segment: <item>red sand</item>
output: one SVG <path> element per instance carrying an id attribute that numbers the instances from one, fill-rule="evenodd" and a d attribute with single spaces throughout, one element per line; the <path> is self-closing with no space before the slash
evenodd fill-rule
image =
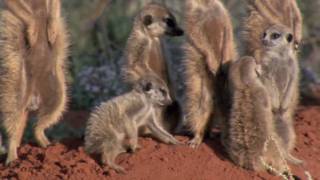
<path id="1" fill-rule="evenodd" d="M 272 176 L 266 173 L 257 173 L 245 170 L 235 166 L 228 160 L 218 139 L 207 140 L 196 150 L 191 149 L 186 146 L 169 146 L 154 141 L 149 138 L 144 138 L 139 141 L 143 148 L 133 155 L 127 154 L 121 155 L 117 160 L 127 171 L 126 175 L 117 174 L 106 167 L 101 167 L 96 160 L 84 153 L 81 140 L 65 141 L 54 145 L 46 149 L 40 148 L 34 145 L 23 145 L 19 150 L 19 155 L 20 159 L 12 164 L 7 168 L 0 164 L 0 178 L 3 179 L 74 179 L 76 180 L 83 179 L 91 180 L 96 179 L 119 180 L 205 180 L 218 179 L 216 180 L 235 179 L 239 180 L 258 179 L 275 180 L 281 178 Z M 315 180 L 320 180 L 320 107 L 299 108 L 299 112 L 296 118 L 297 142 L 297 147 L 293 154 L 306 161 L 306 168 L 312 175 Z M 305 180 L 304 168 L 292 166 L 293 173 Z M 77 116 L 75 112 L 66 117 L 80 118 L 82 115 Z M 188 140 L 184 137 L 177 137 L 184 142 Z M 1 162 L 3 162 L 5 157 L 1 157 Z M 82 116 L 87 117 L 86 112 Z"/>

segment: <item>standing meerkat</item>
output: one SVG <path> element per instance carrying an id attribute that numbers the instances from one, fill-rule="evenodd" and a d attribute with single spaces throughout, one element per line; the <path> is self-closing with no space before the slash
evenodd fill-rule
<path id="1" fill-rule="evenodd" d="M 232 104 L 231 117 L 228 122 L 227 128 L 223 130 L 222 141 L 231 159 L 237 164 L 243 167 L 255 170 L 271 170 L 280 175 L 284 175 L 284 173 L 289 171 L 287 161 L 297 164 L 303 163 L 291 155 L 290 152 L 294 146 L 295 136 L 292 121 L 293 112 L 297 104 L 298 86 L 298 67 L 293 48 L 294 44 L 293 35 L 288 27 L 280 25 L 275 25 L 266 29 L 262 35 L 260 41 L 263 45 L 259 55 L 255 57 L 244 57 L 233 64 L 230 69 L 230 84 L 232 95 Z"/>
<path id="2" fill-rule="evenodd" d="M 216 95 L 215 88 L 217 75 L 221 71 L 221 67 L 236 59 L 237 55 L 234 43 L 233 28 L 229 14 L 222 3 L 218 0 L 186 0 L 186 27 L 187 41 L 185 45 L 185 52 L 186 56 L 184 62 L 184 74 L 186 90 L 183 109 L 185 118 L 184 119 L 185 123 L 189 126 L 194 134 L 194 138 L 189 143 L 190 146 L 194 148 L 198 147 L 201 143 L 210 120 L 218 109 L 215 107 L 216 101 Z"/>
<path id="3" fill-rule="evenodd" d="M 6 7 L 1 13 L 0 26 L 0 67 L 1 71 L 0 80 L 0 108 L 1 120 L 8 136 L 8 153 L 6 165 L 17 158 L 17 149 L 20 145 L 27 120 L 29 110 L 34 108 L 34 102 L 38 103 L 38 120 L 35 126 L 34 134 L 37 141 L 43 147 L 49 146 L 49 142 L 43 131 L 57 122 L 65 109 L 66 103 L 66 88 L 64 67 L 67 54 L 68 40 L 63 18 L 61 15 L 61 7 L 60 0 L 4 0 Z M 40 101 L 36 100 L 39 96 Z"/>
<path id="4" fill-rule="evenodd" d="M 302 39 L 302 25 L 303 21 L 301 13 L 297 4 L 296 0 L 247 0 L 248 4 L 248 8 L 249 14 L 244 23 L 244 28 L 246 29 L 243 40 L 247 45 L 245 50 L 247 54 L 252 54 L 255 49 L 260 49 L 260 39 L 261 35 L 267 27 L 273 24 L 281 24 L 286 26 L 290 28 L 293 33 L 295 46 L 293 48 L 297 49 Z"/>
<path id="5" fill-rule="evenodd" d="M 134 22 L 133 29 L 127 42 L 127 45 L 125 53 L 125 64 L 123 70 L 123 74 L 125 82 L 134 85 L 139 79 L 143 77 L 147 74 L 155 74 L 167 83 L 169 83 L 168 70 L 163 50 L 163 46 L 162 39 L 165 35 L 172 36 L 179 36 L 183 35 L 183 31 L 177 24 L 175 18 L 169 10 L 164 6 L 160 4 L 156 3 L 148 3 L 135 18 Z"/>
<path id="6" fill-rule="evenodd" d="M 125 52 L 125 62 L 122 73 L 125 82 L 132 86 L 141 78 L 149 74 L 155 74 L 165 81 L 169 87 L 171 95 L 174 101 L 172 105 L 163 109 L 163 118 L 160 118 L 163 125 L 169 127 L 165 129 L 171 129 L 170 125 L 175 123 L 173 122 L 168 122 L 165 118 L 169 116 L 167 112 L 173 111 L 171 109 L 179 108 L 175 99 L 172 85 L 170 82 L 166 60 L 163 48 L 163 36 L 181 36 L 185 32 L 178 26 L 175 18 L 167 7 L 157 3 L 148 3 L 135 18 L 133 28 L 129 38 L 127 42 L 127 46 Z"/>
<path id="7" fill-rule="evenodd" d="M 261 80 L 259 79 L 261 68 L 253 57 L 244 57 L 232 64 L 229 75 L 230 88 L 232 89 L 232 108 L 230 118 L 226 127 L 222 132 L 222 142 L 231 160 L 239 166 L 257 171 L 266 170 L 270 167 L 275 169 L 279 175 L 288 172 L 288 168 L 285 158 L 284 160 L 283 150 L 279 143 L 280 139 L 275 132 L 273 121 L 273 117 L 271 109 L 271 100 L 268 93 Z"/>
<path id="8" fill-rule="evenodd" d="M 94 110 L 88 122 L 85 135 L 85 148 L 88 153 L 102 153 L 102 162 L 107 164 L 118 172 L 124 172 L 124 169 L 115 163 L 115 160 L 118 155 L 129 150 L 133 152 L 139 147 L 138 142 L 138 132 L 140 127 L 147 126 L 152 132 L 154 136 L 165 142 L 175 144 L 179 143 L 175 138 L 162 128 L 158 121 L 159 115 L 159 111 L 155 110 L 172 103 L 167 86 L 162 80 L 148 77 L 138 81 L 135 85 L 134 89 L 130 92 L 121 96 L 115 98 L 103 104 Z"/>
<path id="9" fill-rule="evenodd" d="M 261 64 L 262 70 L 261 74 L 261 79 L 266 88 L 271 98 L 271 102 L 273 115 L 273 120 L 276 127 L 277 134 L 279 135 L 282 140 L 282 144 L 285 148 L 288 155 L 295 146 L 295 133 L 293 123 L 294 113 L 298 104 L 299 96 L 299 76 L 300 72 L 297 58 L 293 48 L 294 44 L 294 37 L 290 29 L 282 25 L 273 25 L 266 30 L 263 34 L 263 41 L 262 39 L 263 48 L 259 56 L 260 57 L 259 64 Z"/>

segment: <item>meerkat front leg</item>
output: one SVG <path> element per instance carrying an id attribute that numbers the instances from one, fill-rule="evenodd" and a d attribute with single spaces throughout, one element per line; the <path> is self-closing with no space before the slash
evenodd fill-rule
<path id="1" fill-rule="evenodd" d="M 21 19 L 23 23 L 27 25 L 27 28 L 28 40 L 31 46 L 33 46 L 35 43 L 38 36 L 38 31 L 37 33 L 35 22 L 31 8 L 22 0 L 6 0 L 4 1 L 9 10 L 10 9 L 19 19 Z"/>
<path id="2" fill-rule="evenodd" d="M 132 152 L 136 152 L 137 149 L 140 149 L 140 145 L 138 143 L 138 129 L 137 124 L 133 122 L 130 118 L 126 117 L 128 124 L 125 124 L 125 134 L 127 135 L 126 139 L 128 140 L 126 143 L 127 149 L 128 149 Z"/>
<path id="3" fill-rule="evenodd" d="M 159 139 L 161 141 L 165 143 L 177 145 L 175 144 L 182 144 L 177 140 L 168 132 L 162 128 L 162 127 L 157 120 L 158 120 L 162 113 L 160 112 L 153 112 L 153 116 L 151 120 L 148 122 L 147 126 L 151 132 L 154 137 Z"/>
<path id="4" fill-rule="evenodd" d="M 24 111 L 22 112 L 18 112 L 14 113 L 9 117 L 5 118 L 4 125 L 7 131 L 8 137 L 8 153 L 6 161 L 6 165 L 7 165 L 11 162 L 17 159 L 18 157 L 17 153 L 17 149 L 20 145 L 23 134 L 27 119 L 28 115 L 28 113 Z"/>
<path id="5" fill-rule="evenodd" d="M 59 19 L 61 16 L 61 4 L 60 0 L 51 0 L 48 5 L 50 10 L 49 15 L 48 30 L 47 30 L 49 42 L 52 44 L 54 44 L 56 40 L 60 29 L 59 24 Z"/>
<path id="6" fill-rule="evenodd" d="M 189 42 L 203 57 L 208 68 L 211 73 L 215 75 L 219 66 L 219 64 L 211 48 L 210 49 L 211 46 L 209 42 L 208 41 L 208 37 L 204 34 L 202 30 L 199 26 L 197 20 L 193 16 L 189 16 L 186 18 L 188 18 L 190 22 L 186 24 L 189 25 L 190 23 L 190 27 L 188 27 L 190 30 L 188 38 Z"/>
<path id="7" fill-rule="evenodd" d="M 294 40 L 295 45 L 295 49 L 298 49 L 302 39 L 302 26 L 303 22 L 301 12 L 298 7 L 296 0 L 292 0 L 291 2 L 291 6 L 293 13 L 292 11 L 293 19 L 293 33 L 295 41 Z"/>

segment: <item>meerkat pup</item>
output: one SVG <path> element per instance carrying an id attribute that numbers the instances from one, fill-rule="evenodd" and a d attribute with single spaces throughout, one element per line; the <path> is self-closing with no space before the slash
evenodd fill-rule
<path id="1" fill-rule="evenodd" d="M 65 108 L 66 102 L 66 89 L 64 68 L 64 64 L 67 54 L 68 40 L 63 18 L 61 15 L 61 7 L 60 0 L 4 0 L 6 7 L 1 13 L 0 26 L 0 67 L 1 71 L 0 82 L 0 108 L 1 120 L 8 137 L 8 154 L 6 162 L 7 164 L 16 159 L 17 159 L 17 149 L 20 145 L 27 120 L 28 112 L 35 107 L 39 107 L 38 112 L 38 120 L 35 126 L 35 138 L 42 147 L 48 146 L 50 142 L 45 135 L 44 131 L 58 121 Z M 40 104 L 35 106 L 35 102 Z"/>
<path id="2" fill-rule="evenodd" d="M 122 73 L 125 82 L 132 86 L 141 78 L 149 74 L 154 74 L 160 77 L 164 81 L 166 82 L 169 87 L 170 93 L 173 100 L 173 104 L 163 109 L 163 118 L 161 118 L 161 125 L 169 127 L 165 129 L 172 129 L 172 125 L 176 122 L 168 122 L 166 118 L 170 115 L 167 113 L 176 109 L 180 109 L 175 99 L 172 84 L 170 83 L 169 74 L 163 47 L 164 46 L 163 39 L 164 36 L 181 36 L 185 32 L 178 26 L 175 18 L 168 8 L 158 3 L 148 3 L 135 18 L 134 22 L 133 29 L 127 42 L 127 46 L 125 52 L 125 61 Z"/>
<path id="3" fill-rule="evenodd" d="M 88 122 L 85 135 L 85 148 L 88 153 L 102 153 L 102 162 L 107 164 L 118 172 L 124 172 L 124 169 L 115 163 L 115 160 L 118 155 L 129 150 L 133 152 L 139 147 L 138 142 L 138 132 L 140 127 L 147 126 L 152 132 L 154 136 L 155 136 L 164 142 L 175 144 L 179 143 L 175 138 L 162 128 L 158 122 L 159 114 L 158 109 L 171 103 L 171 99 L 169 95 L 169 91 L 165 83 L 161 79 L 150 77 L 141 79 L 137 82 L 134 88 L 131 92 L 115 98 L 103 104 L 94 110 Z"/>
<path id="4" fill-rule="evenodd" d="M 246 52 L 252 53 L 252 50 L 259 48 L 259 42 L 261 35 L 267 27 L 273 24 L 282 24 L 290 28 L 293 33 L 295 46 L 293 47 L 297 50 L 302 39 L 302 24 L 303 22 L 301 13 L 297 4 L 296 0 L 247 0 L 248 4 L 248 8 L 249 14 L 245 21 L 244 28 L 247 29 L 248 33 L 246 37 L 244 37 L 244 41 L 248 43 Z"/>
<path id="5" fill-rule="evenodd" d="M 234 43 L 232 23 L 228 12 L 219 0 L 186 0 L 186 27 L 187 41 L 185 45 L 184 75 L 186 90 L 185 97 L 183 102 L 184 120 L 187 126 L 189 126 L 195 137 L 188 144 L 194 148 L 198 147 L 201 143 L 210 120 L 213 116 L 216 110 L 215 103 L 216 99 L 215 86 L 217 73 L 220 71 L 222 66 L 236 59 L 237 55 Z"/>
<path id="6" fill-rule="evenodd" d="M 288 27 L 280 25 L 273 25 L 265 30 L 260 41 L 263 45 L 259 55 L 255 57 L 245 57 L 239 60 L 231 66 L 230 73 L 230 85 L 232 93 L 232 104 L 231 117 L 225 130 L 223 130 L 222 141 L 231 159 L 237 164 L 243 167 L 256 170 L 269 169 L 271 166 L 273 171 L 280 175 L 288 171 L 287 161 L 297 164 L 303 163 L 291 155 L 290 152 L 294 146 L 295 136 L 292 120 L 293 113 L 297 104 L 298 86 L 298 77 L 299 73 L 297 61 L 292 47 L 294 43 L 293 35 Z"/>

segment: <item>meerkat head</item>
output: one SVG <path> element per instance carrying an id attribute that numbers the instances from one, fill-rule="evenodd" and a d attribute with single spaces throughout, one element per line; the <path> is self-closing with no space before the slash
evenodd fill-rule
<path id="1" fill-rule="evenodd" d="M 160 4 L 156 3 L 150 3 L 144 8 L 140 14 L 138 21 L 141 22 L 143 28 L 150 36 L 155 37 L 159 37 L 163 35 L 174 36 L 181 36 L 185 33 L 184 32 L 177 24 L 176 19 L 168 9 L 164 6 Z"/>
<path id="2" fill-rule="evenodd" d="M 293 40 L 294 40 L 292 32 L 287 27 L 280 25 L 274 25 L 270 27 L 263 33 L 262 40 L 262 45 L 268 49 L 274 49 L 283 50 L 283 48 L 293 47 Z"/>
<path id="3" fill-rule="evenodd" d="M 160 78 L 153 76 L 147 76 L 143 78 L 137 83 L 137 84 L 135 88 L 138 92 L 143 94 L 146 97 L 147 101 L 154 105 L 163 106 L 165 106 L 171 104 L 172 102 L 169 92 L 169 90 L 165 82 L 160 79 Z"/>

